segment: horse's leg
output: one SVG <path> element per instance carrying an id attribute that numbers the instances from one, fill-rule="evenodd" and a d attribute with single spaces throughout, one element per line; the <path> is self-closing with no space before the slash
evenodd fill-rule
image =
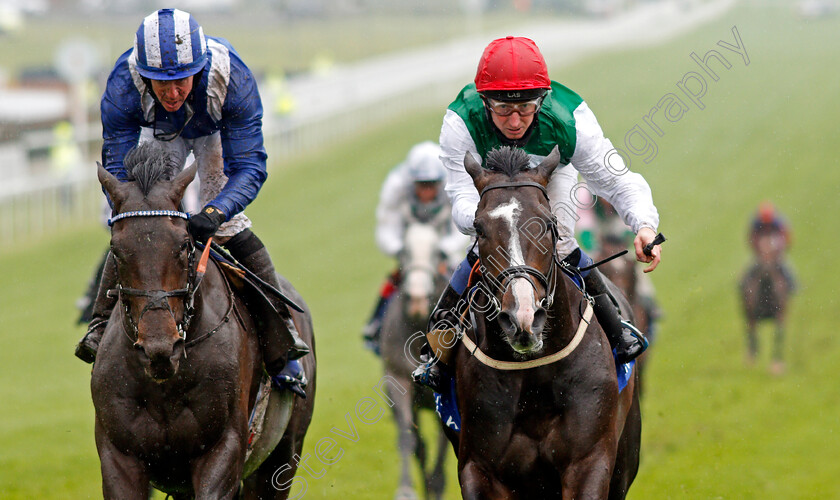
<path id="1" fill-rule="evenodd" d="M 491 477 L 474 462 L 468 461 L 459 472 L 459 479 L 461 486 L 461 492 L 464 500 L 502 500 L 514 498 L 512 492 L 499 482 Z M 567 497 L 570 498 L 578 498 L 576 497 Z"/>
<path id="2" fill-rule="evenodd" d="M 758 341 L 756 333 L 756 317 L 759 297 L 757 272 L 754 268 L 749 270 L 742 283 L 742 293 L 746 323 L 746 331 L 747 351 L 746 360 L 749 365 L 754 364 L 758 351 Z"/>
<path id="3" fill-rule="evenodd" d="M 616 444 L 611 445 L 602 440 L 588 456 L 571 464 L 563 473 L 561 478 L 562 490 L 562 498 L 566 498 L 582 500 L 587 499 L 603 499 L 608 497 L 611 478 L 615 464 L 615 454 L 609 452 Z"/>
<path id="4" fill-rule="evenodd" d="M 635 382 L 634 393 L 630 409 L 627 415 L 619 442 L 616 460 L 610 484 L 609 500 L 623 500 L 638 471 L 641 439 L 641 416 L 639 399 L 640 395 L 638 391 L 641 375 L 637 372 Z"/>
<path id="5" fill-rule="evenodd" d="M 434 467 L 427 479 L 426 489 L 427 493 L 427 498 L 431 498 L 435 500 L 441 500 L 445 487 L 445 472 L 444 468 L 449 446 L 449 441 L 442 429 L 438 430 L 437 454 Z"/>
<path id="6" fill-rule="evenodd" d="M 210 498 L 215 499 L 232 499 L 239 491 L 239 479 L 242 473 L 242 463 L 244 456 L 243 444 L 245 440 L 232 424 L 225 431 L 220 439 L 211 450 L 191 462 L 191 477 L 196 499 Z"/>
<path id="7" fill-rule="evenodd" d="M 133 500 L 145 500 L 149 498 L 149 477 L 142 462 L 136 458 L 126 455 L 119 451 L 105 435 L 104 430 L 96 423 L 96 444 L 101 464 L 103 499 Z"/>
<path id="8" fill-rule="evenodd" d="M 388 397 L 394 401 L 392 408 L 398 432 L 398 446 L 401 462 L 399 486 L 395 498 L 399 500 L 417 498 L 410 472 L 412 455 L 417 451 L 418 439 L 415 428 L 415 417 L 416 413 L 413 408 L 415 390 L 412 382 L 395 374 L 386 372 L 386 374 L 396 378 L 400 386 L 410 388 L 405 392 L 387 390 Z"/>

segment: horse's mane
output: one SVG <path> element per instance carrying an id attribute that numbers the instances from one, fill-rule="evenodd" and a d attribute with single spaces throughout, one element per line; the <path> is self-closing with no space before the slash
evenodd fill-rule
<path id="1" fill-rule="evenodd" d="M 524 150 L 507 146 L 502 146 L 492 150 L 487 154 L 486 161 L 486 169 L 505 174 L 510 177 L 513 177 L 520 172 L 530 169 L 530 160 L 528 155 Z"/>
<path id="2" fill-rule="evenodd" d="M 135 181 L 144 195 L 148 195 L 153 185 L 160 180 L 171 180 L 179 171 L 182 163 L 176 155 L 171 154 L 161 145 L 154 141 L 147 141 L 131 149 L 124 158 L 124 163 L 129 181 Z"/>

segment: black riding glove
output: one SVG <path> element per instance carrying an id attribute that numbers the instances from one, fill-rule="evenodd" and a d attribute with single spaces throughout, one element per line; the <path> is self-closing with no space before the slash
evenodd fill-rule
<path id="1" fill-rule="evenodd" d="M 188 224 L 188 230 L 195 240 L 201 242 L 205 242 L 208 238 L 213 236 L 220 226 L 226 219 L 225 214 L 217 208 L 208 204 L 201 212 L 191 217 Z"/>

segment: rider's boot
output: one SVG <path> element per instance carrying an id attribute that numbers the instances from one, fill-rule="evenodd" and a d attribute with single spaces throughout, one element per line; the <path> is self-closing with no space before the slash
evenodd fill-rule
<path id="1" fill-rule="evenodd" d="M 451 370 L 448 366 L 451 362 L 459 329 L 459 321 L 457 309 L 461 294 L 449 284 L 442 294 L 435 308 L 430 316 L 426 344 L 422 347 L 420 358 L 421 364 L 412 372 L 412 377 L 415 382 L 429 387 L 439 394 L 449 390 L 447 383 L 451 376 Z"/>
<path id="2" fill-rule="evenodd" d="M 381 351 L 381 331 L 383 319 L 388 305 L 396 290 L 398 277 L 396 272 L 389 276 L 387 281 L 381 288 L 377 303 L 369 320 L 362 330 L 364 346 L 379 356 Z"/>
<path id="3" fill-rule="evenodd" d="M 113 255 L 109 252 L 104 265 L 98 291 L 93 303 L 92 316 L 87 332 L 77 345 L 75 349 L 75 354 L 78 358 L 87 363 L 93 363 L 108 320 L 117 301 L 117 297 L 110 297 L 107 291 L 116 287 L 117 277 L 116 266 Z"/>
<path id="4" fill-rule="evenodd" d="M 267 328 L 260 331 L 261 348 L 266 369 L 273 381 L 280 375 L 290 375 L 296 377 L 301 388 L 305 387 L 306 381 L 302 371 L 298 369 L 299 365 L 296 360 L 310 352 L 309 347 L 300 337 L 292 319 L 288 306 L 279 299 L 272 297 L 272 301 L 282 320 L 279 328 Z M 261 241 L 250 229 L 246 229 L 233 237 L 224 244 L 234 258 L 265 282 L 280 290 L 282 290 L 273 264 L 267 250 Z M 289 345 L 290 339 L 292 346 L 286 351 L 280 346 Z"/>
<path id="5" fill-rule="evenodd" d="M 620 318 L 618 308 L 607 287 L 603 276 L 599 270 L 593 268 L 583 280 L 587 291 L 594 299 L 594 309 L 595 315 L 605 332 L 611 346 L 615 351 L 615 358 L 618 363 L 626 363 L 636 358 L 648 347 L 648 343 L 643 334 L 630 323 Z"/>

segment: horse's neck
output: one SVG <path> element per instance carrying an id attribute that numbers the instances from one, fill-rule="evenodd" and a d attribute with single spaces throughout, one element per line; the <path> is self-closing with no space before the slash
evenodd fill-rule
<path id="1" fill-rule="evenodd" d="M 582 295 L 579 291 L 564 274 L 560 273 L 554 295 L 554 299 L 545 328 L 544 341 L 547 349 L 553 352 L 566 346 L 572 339 L 576 331 L 582 315 L 585 302 Z"/>

